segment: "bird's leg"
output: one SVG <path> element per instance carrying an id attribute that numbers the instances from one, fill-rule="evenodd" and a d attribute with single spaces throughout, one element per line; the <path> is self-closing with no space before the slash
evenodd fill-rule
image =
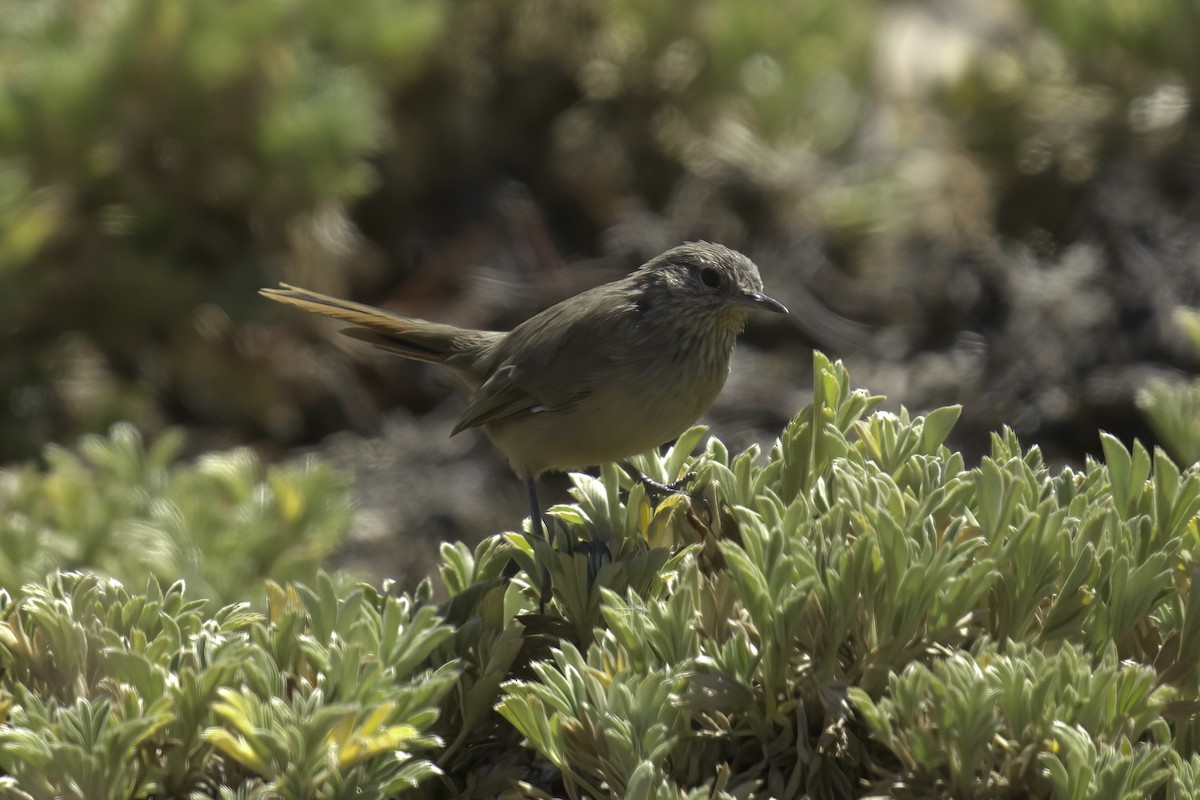
<path id="1" fill-rule="evenodd" d="M 544 520 L 537 495 L 535 479 L 532 475 L 526 474 L 525 479 L 530 505 L 530 512 L 531 526 L 535 534 L 545 541 L 549 542 L 547 527 Z"/>
<path id="2" fill-rule="evenodd" d="M 695 472 L 688 472 L 675 482 L 668 484 L 661 483 L 651 478 L 625 461 L 622 466 L 630 477 L 645 488 L 647 495 L 655 498 L 675 494 L 686 494 L 684 486 L 698 476 Z"/>
<path id="3" fill-rule="evenodd" d="M 536 535 L 553 546 L 548 534 L 548 529 L 545 523 L 536 491 L 536 482 L 532 474 L 526 474 L 525 478 L 531 510 L 531 527 Z M 544 613 L 546 605 L 552 597 L 550 573 L 547 565 L 540 592 L 538 613 Z"/>

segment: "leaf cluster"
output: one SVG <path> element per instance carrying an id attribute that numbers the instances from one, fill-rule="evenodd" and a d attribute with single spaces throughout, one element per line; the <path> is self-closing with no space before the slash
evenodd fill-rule
<path id="1" fill-rule="evenodd" d="M 622 495 L 616 472 L 577 480 L 577 506 L 558 509 L 558 547 L 530 547 L 526 597 L 539 597 L 547 580 L 569 638 L 526 675 L 502 684 L 497 709 L 562 776 L 564 790 L 572 797 L 679 797 L 700 789 L 741 797 L 850 797 L 869 787 L 899 797 L 1184 797 L 1197 760 L 1197 692 L 1200 687 L 1200 472 L 1180 470 L 1164 455 L 1102 437 L 1105 461 L 1055 472 L 1008 431 L 994 436 L 991 454 L 973 469 L 942 444 L 959 412 L 949 407 L 918 417 L 873 410 L 881 399 L 851 389 L 845 370 L 817 356 L 814 402 L 791 423 L 762 465 L 753 450 L 732 458 L 715 440 L 695 460 L 687 457 L 696 433 L 665 455 L 641 457 L 648 474 L 669 480 L 696 471 L 692 494 L 650 506 L 638 485 Z M 631 580 L 646 561 L 661 565 L 644 580 Z"/>
<path id="2" fill-rule="evenodd" d="M 384 597 L 364 587 L 340 587 L 322 573 L 309 588 L 269 583 L 265 616 L 240 603 L 206 616 L 202 602 L 186 600 L 180 582 L 163 591 L 151 580 L 144 594 L 132 594 L 116 582 L 77 573 L 58 573 L 43 584 L 29 585 L 20 601 L 4 595 L 0 621 L 0 770 L 0 795 L 15 798 L 237 797 L 242 798 L 386 798 L 438 772 L 421 754 L 440 743 L 429 731 L 443 696 L 455 686 L 456 665 L 426 670 L 424 659 L 450 632 L 430 607 L 416 608 L 409 598 Z"/>
<path id="3" fill-rule="evenodd" d="M 344 537 L 352 515 L 347 479 L 323 464 L 265 467 L 246 449 L 207 454 L 191 464 L 175 464 L 183 440 L 172 432 L 147 445 L 131 425 L 114 426 L 107 436 L 84 436 L 75 452 L 55 445 L 45 449 L 43 465 L 31 464 L 6 472 L 0 485 L 0 587 L 14 594 L 27 582 L 38 582 L 54 570 L 95 570 L 129 585 L 142 585 L 151 577 L 161 581 L 185 580 L 191 597 L 206 598 L 209 610 L 253 596 L 265 580 L 313 582 L 320 565 Z"/>
<path id="4" fill-rule="evenodd" d="M 1138 397 L 1138 404 L 1149 423 L 1173 456 L 1182 463 L 1200 463 L 1200 380 L 1184 385 L 1155 381 L 1142 390 Z"/>

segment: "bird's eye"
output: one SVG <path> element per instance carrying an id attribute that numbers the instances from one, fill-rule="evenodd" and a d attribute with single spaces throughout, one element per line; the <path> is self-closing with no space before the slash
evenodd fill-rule
<path id="1" fill-rule="evenodd" d="M 719 272 L 715 268 L 709 267 L 704 267 L 700 272 L 700 279 L 705 285 L 711 288 L 716 288 L 720 286 L 721 282 L 721 277 Z"/>

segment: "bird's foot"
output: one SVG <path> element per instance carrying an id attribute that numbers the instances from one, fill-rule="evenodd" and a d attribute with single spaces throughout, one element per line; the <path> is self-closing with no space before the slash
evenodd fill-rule
<path id="1" fill-rule="evenodd" d="M 675 482 L 668 484 L 664 484 L 651 478 L 640 471 L 635 470 L 630 473 L 634 480 L 643 486 L 648 496 L 655 499 L 677 494 L 687 494 L 686 485 L 697 478 L 697 472 L 688 472 Z"/>

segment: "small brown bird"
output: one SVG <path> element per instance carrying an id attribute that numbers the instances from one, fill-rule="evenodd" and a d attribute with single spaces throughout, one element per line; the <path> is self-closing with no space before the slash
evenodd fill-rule
<path id="1" fill-rule="evenodd" d="M 527 483 L 534 525 L 544 534 L 534 481 L 540 474 L 620 461 L 675 439 L 704 413 L 726 382 L 735 341 L 753 308 L 787 314 L 786 307 L 763 293 L 758 269 L 748 257 L 718 244 L 692 242 L 669 250 L 620 280 L 582 292 L 539 313 L 507 332 L 477 331 L 392 314 L 373 307 L 282 284 L 281 288 L 260 290 L 267 298 L 352 323 L 344 333 L 405 357 L 449 367 L 474 394 L 451 434 L 480 426 Z"/>

